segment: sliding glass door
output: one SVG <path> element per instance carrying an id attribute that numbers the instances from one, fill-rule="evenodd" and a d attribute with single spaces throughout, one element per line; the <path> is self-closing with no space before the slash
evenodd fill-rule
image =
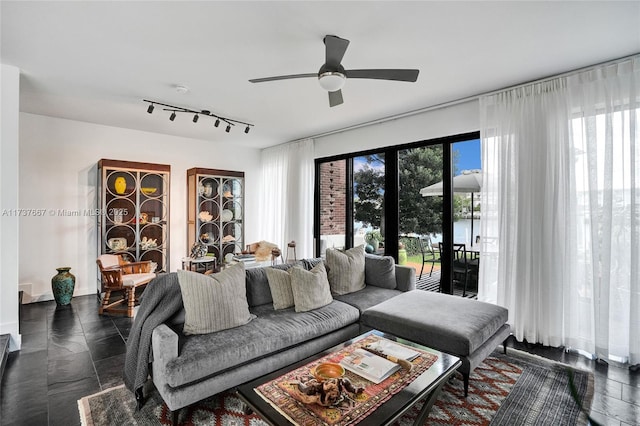
<path id="1" fill-rule="evenodd" d="M 366 252 L 374 254 L 384 254 L 385 220 L 385 153 L 375 153 L 370 155 L 361 156 L 353 158 L 353 246 L 364 244 Z"/>
<path id="2" fill-rule="evenodd" d="M 439 245 L 442 241 L 443 231 L 443 207 L 442 186 L 444 146 L 441 144 L 405 149 L 398 151 L 398 173 L 399 177 L 398 206 L 398 263 L 407 264 L 416 268 L 419 278 L 426 277 L 434 277 L 433 282 L 439 283 L 441 262 Z M 436 192 L 424 192 L 424 188 L 429 188 L 433 185 L 440 185 L 440 190 Z"/>
<path id="3" fill-rule="evenodd" d="M 422 277 L 431 275 L 443 292 L 452 293 L 454 286 L 453 264 L 454 250 L 454 218 L 459 214 L 470 215 L 466 220 L 473 218 L 474 209 L 480 205 L 477 199 L 469 200 L 466 194 L 457 198 L 453 185 L 453 178 L 460 166 L 461 150 L 457 144 L 479 138 L 478 132 L 441 139 L 388 147 L 382 150 L 348 154 L 341 156 L 316 160 L 316 215 L 315 224 L 316 254 L 322 257 L 328 247 L 345 249 L 363 244 L 368 253 L 393 256 L 397 263 L 415 267 L 418 277 L 422 271 Z M 470 229 L 463 232 L 465 241 L 477 235 L 480 228 L 476 221 L 472 235 Z"/>

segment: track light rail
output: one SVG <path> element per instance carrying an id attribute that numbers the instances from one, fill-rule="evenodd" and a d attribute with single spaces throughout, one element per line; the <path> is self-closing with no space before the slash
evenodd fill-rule
<path id="1" fill-rule="evenodd" d="M 244 133 L 248 133 L 253 124 L 229 118 L 213 113 L 209 110 L 203 110 L 197 111 L 189 108 L 171 105 L 160 102 L 144 99 L 143 102 L 149 103 L 147 110 L 149 114 L 153 113 L 154 107 L 157 106 L 161 106 L 164 111 L 171 112 L 169 119 L 170 121 L 174 121 L 176 117 L 176 113 L 181 113 L 194 114 L 192 122 L 197 123 L 199 116 L 208 116 L 216 119 L 213 127 L 218 127 L 221 121 L 227 124 L 225 131 L 229 133 L 232 127 L 233 126 L 240 125 L 245 126 Z"/>

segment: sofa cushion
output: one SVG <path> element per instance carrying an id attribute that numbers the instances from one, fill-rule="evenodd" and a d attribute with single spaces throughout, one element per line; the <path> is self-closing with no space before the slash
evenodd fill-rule
<path id="1" fill-rule="evenodd" d="M 374 286 L 368 285 L 365 288 L 359 291 L 334 297 L 335 299 L 349 304 L 359 309 L 361 313 L 367 309 L 380 303 L 390 299 L 402 293 L 401 291 L 393 289 L 382 288 Z"/>
<path id="2" fill-rule="evenodd" d="M 496 333 L 508 321 L 508 310 L 500 306 L 450 295 L 418 290 L 412 290 L 367 309 L 362 314 L 361 323 L 366 326 L 390 333 L 445 352 L 464 357 L 473 353 Z"/>
<path id="3" fill-rule="evenodd" d="M 291 284 L 291 276 L 289 271 L 277 269 L 278 268 L 265 268 L 268 279 L 268 282 L 273 301 L 273 306 L 275 310 L 288 308 L 294 306 L 294 297 Z"/>
<path id="4" fill-rule="evenodd" d="M 365 254 L 365 282 L 367 285 L 371 285 L 382 288 L 392 289 L 396 289 L 395 261 L 393 257 L 389 256 L 380 256 L 369 254 Z"/>
<path id="5" fill-rule="evenodd" d="M 238 263 L 218 273 L 210 275 L 205 275 L 189 271 L 181 270 L 177 271 L 185 312 L 185 321 L 183 330 L 184 334 L 204 334 L 235 327 L 246 324 L 252 319 L 246 298 L 245 276 L 243 263 Z"/>
<path id="6" fill-rule="evenodd" d="M 188 336 L 181 340 L 181 346 L 178 357 L 168 362 L 166 373 L 167 382 L 170 386 L 175 387 L 194 382 L 255 360 L 301 344 L 358 322 L 359 314 L 357 309 L 347 304 L 335 300 L 328 305 L 308 312 L 296 313 L 293 308 L 278 310 L 274 310 L 271 303 L 252 308 L 251 312 L 258 317 L 244 326 L 209 334 Z"/>
<path id="7" fill-rule="evenodd" d="M 291 275 L 291 285 L 296 312 L 304 312 L 319 308 L 332 302 L 332 297 L 326 271 L 323 263 L 318 263 L 314 268 L 309 271 L 304 270 L 302 267 L 294 267 L 289 272 Z"/>
<path id="8" fill-rule="evenodd" d="M 337 295 L 345 294 L 360 290 L 365 287 L 365 258 L 364 245 L 352 248 L 344 252 L 336 249 L 326 249 L 326 256 L 327 272 L 332 294 Z"/>

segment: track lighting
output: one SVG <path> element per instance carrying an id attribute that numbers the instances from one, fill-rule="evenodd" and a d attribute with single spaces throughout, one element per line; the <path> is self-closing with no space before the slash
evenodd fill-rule
<path id="1" fill-rule="evenodd" d="M 147 111 L 150 115 L 153 111 L 156 105 L 164 106 L 163 111 L 170 111 L 171 113 L 169 120 L 173 122 L 175 119 L 178 113 L 184 113 L 193 114 L 192 122 L 197 123 L 201 115 L 210 117 L 215 119 L 214 127 L 218 128 L 222 120 L 227 124 L 225 130 L 228 134 L 231 130 L 231 126 L 238 124 L 246 126 L 244 132 L 245 134 L 249 133 L 250 129 L 253 125 L 252 124 L 232 119 L 213 113 L 209 110 L 205 109 L 201 110 L 195 110 L 188 108 L 171 105 L 149 100 L 143 98 L 143 102 L 149 103 Z"/>

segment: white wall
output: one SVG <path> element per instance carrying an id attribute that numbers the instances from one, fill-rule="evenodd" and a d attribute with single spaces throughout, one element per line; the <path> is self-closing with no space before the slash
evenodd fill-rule
<path id="1" fill-rule="evenodd" d="M 315 139 L 314 149 L 316 158 L 331 156 L 420 141 L 477 131 L 480 129 L 478 100 L 474 100 L 445 108 L 436 109 L 405 117 L 342 132 Z"/>
<path id="2" fill-rule="evenodd" d="M 20 73 L 18 68 L 2 64 L 0 70 L 0 210 L 2 214 L 0 218 L 0 334 L 11 334 L 10 350 L 18 350 L 21 345 L 21 338 L 19 334 L 18 313 L 18 263 L 17 248 L 19 244 L 19 220 L 15 213 L 18 206 L 19 195 L 17 184 L 18 179 L 19 139 L 19 81 Z"/>
<path id="3" fill-rule="evenodd" d="M 171 165 L 170 212 L 170 270 L 181 269 L 181 259 L 188 254 L 186 214 L 186 170 L 193 167 L 245 171 L 246 198 L 245 203 L 246 226 L 245 235 L 246 241 L 257 241 L 257 214 L 258 196 L 257 191 L 260 166 L 260 153 L 258 149 L 240 147 L 232 140 L 222 143 L 183 138 L 30 114 L 20 113 L 20 140 L 19 187 L 20 209 L 44 209 L 44 217 L 21 217 L 19 236 L 19 284 L 32 301 L 53 299 L 50 280 L 56 273 L 56 267 L 70 266 L 76 278 L 75 295 L 95 294 L 98 287 L 96 263 L 97 251 L 97 233 L 95 216 L 63 217 L 50 213 L 61 209 L 80 211 L 97 207 L 96 197 L 97 163 L 101 158 L 167 164 Z"/>

